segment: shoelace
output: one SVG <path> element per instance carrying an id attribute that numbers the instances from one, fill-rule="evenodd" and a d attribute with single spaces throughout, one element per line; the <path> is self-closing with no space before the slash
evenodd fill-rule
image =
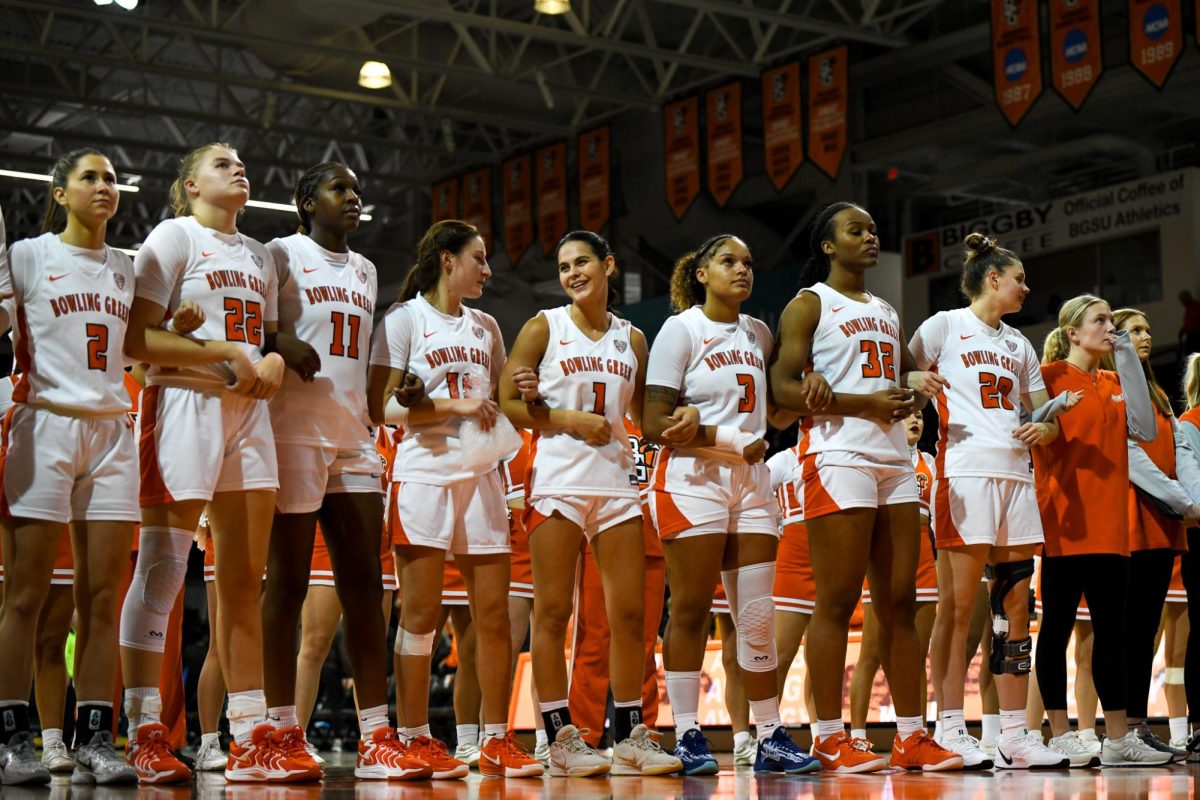
<path id="1" fill-rule="evenodd" d="M 658 741 L 661 736 L 659 732 L 647 730 L 645 734 L 641 737 L 631 740 L 632 745 L 636 748 L 656 752 L 662 752 L 662 749 Z"/>
<path id="2" fill-rule="evenodd" d="M 163 739 L 160 731 L 155 731 L 149 735 L 145 741 L 140 743 L 138 750 L 138 758 L 141 760 L 151 759 L 156 760 L 164 758 L 176 760 L 173 752 L 166 741 Z"/>
<path id="3" fill-rule="evenodd" d="M 274 731 L 270 738 L 275 746 L 288 757 L 304 759 L 312 759 L 311 754 L 308 750 L 302 733 L 298 727 Z"/>
<path id="4" fill-rule="evenodd" d="M 499 745 L 505 755 L 527 760 L 533 760 L 529 753 L 514 736 L 513 732 L 509 731 L 501 741 Z"/>
<path id="5" fill-rule="evenodd" d="M 562 746 L 570 752 L 578 753 L 579 752 L 590 752 L 593 750 L 587 743 L 584 737 L 591 731 L 588 729 L 579 729 L 576 736 L 571 737 Z"/>
<path id="6" fill-rule="evenodd" d="M 855 737 L 849 739 L 849 744 L 851 748 L 862 752 L 870 752 L 871 748 L 871 743 L 867 740 Z"/>

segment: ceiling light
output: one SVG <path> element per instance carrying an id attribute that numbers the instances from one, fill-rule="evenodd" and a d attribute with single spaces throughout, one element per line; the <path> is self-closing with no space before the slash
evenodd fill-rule
<path id="1" fill-rule="evenodd" d="M 255 200 L 248 200 L 246 206 L 251 207 L 295 213 L 296 209 L 295 205 L 291 203 L 285 203 Z M 360 221 L 371 221 L 372 215 L 364 209 L 360 216 Z"/>
<path id="2" fill-rule="evenodd" d="M 43 174 L 4 169 L 0 169 L 0 177 L 7 177 L 48 182 L 51 180 L 51 176 Z M 119 191 L 135 193 L 140 191 L 139 187 L 135 185 L 117 183 L 116 187 Z"/>
<path id="3" fill-rule="evenodd" d="M 125 10 L 130 11 L 134 10 L 139 4 L 139 0 L 115 0 L 115 1 L 116 5 Z M 112 5 L 114 0 L 94 0 L 94 3 L 98 6 L 105 6 Z"/>
<path id="4" fill-rule="evenodd" d="M 365 61 L 361 67 L 358 80 L 360 86 L 371 89 L 381 89 L 392 85 L 392 78 L 389 67 L 384 63 L 376 61 Z"/>
<path id="5" fill-rule="evenodd" d="M 536 12 L 549 15 L 558 15 L 570 12 L 570 4 L 569 0 L 535 0 L 534 6 Z"/>

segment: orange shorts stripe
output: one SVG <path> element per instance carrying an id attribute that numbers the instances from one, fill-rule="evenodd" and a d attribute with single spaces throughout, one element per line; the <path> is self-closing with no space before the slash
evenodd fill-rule
<path id="1" fill-rule="evenodd" d="M 809 520 L 830 514 L 839 512 L 843 510 L 832 497 L 821 481 L 819 471 L 816 465 L 817 454 L 806 454 L 801 463 L 804 500 L 804 510 L 805 518 Z"/>
<path id="2" fill-rule="evenodd" d="M 155 385 L 146 387 L 142 393 L 142 406 L 139 417 L 141 424 L 141 435 L 139 440 L 140 480 L 140 505 L 144 507 L 175 502 L 166 486 L 157 459 L 157 439 L 158 413 L 162 387 Z"/>

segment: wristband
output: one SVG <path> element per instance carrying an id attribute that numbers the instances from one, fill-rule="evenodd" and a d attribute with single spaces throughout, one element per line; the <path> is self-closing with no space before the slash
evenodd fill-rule
<path id="1" fill-rule="evenodd" d="M 173 317 L 168 319 L 163 327 L 164 330 L 170 332 L 174 333 L 178 333 L 174 325 Z"/>
<path id="2" fill-rule="evenodd" d="M 743 455 L 744 449 L 755 441 L 758 437 L 732 426 L 718 426 L 715 433 L 714 442 L 717 449 L 733 453 L 739 456 Z"/>

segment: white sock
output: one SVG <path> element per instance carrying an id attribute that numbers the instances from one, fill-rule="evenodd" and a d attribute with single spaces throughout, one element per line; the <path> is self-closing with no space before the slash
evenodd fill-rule
<path id="1" fill-rule="evenodd" d="M 482 742 L 485 743 L 491 739 L 498 738 L 502 739 L 508 734 L 507 724 L 485 724 L 483 727 L 483 733 Z"/>
<path id="2" fill-rule="evenodd" d="M 465 744 L 476 744 L 481 743 L 479 725 L 475 724 L 467 724 L 465 725 L 456 725 L 456 741 L 459 747 Z"/>
<path id="3" fill-rule="evenodd" d="M 690 729 L 699 729 L 698 714 L 699 698 L 701 675 L 700 671 L 686 672 L 668 671 L 666 675 L 666 687 L 675 722 L 675 730 L 678 737 Z"/>
<path id="4" fill-rule="evenodd" d="M 219 732 L 214 732 L 212 733 L 202 733 L 201 743 L 201 747 L 214 744 L 219 746 Z"/>
<path id="5" fill-rule="evenodd" d="M 810 730 L 810 735 L 813 743 L 815 744 L 820 737 L 818 725 L 815 721 L 809 724 Z"/>
<path id="6" fill-rule="evenodd" d="M 268 709 L 268 718 L 276 729 L 286 729 L 294 727 L 298 727 L 298 721 L 296 707 L 294 704 L 288 706 L 272 707 Z"/>
<path id="7" fill-rule="evenodd" d="M 1078 734 L 1086 739 L 1096 739 L 1096 733 L 1094 728 L 1090 728 L 1084 729 L 1080 728 Z"/>
<path id="8" fill-rule="evenodd" d="M 734 748 L 742 747 L 752 739 L 749 731 L 739 731 L 734 734 Z"/>
<path id="9" fill-rule="evenodd" d="M 1187 739 L 1189 734 L 1187 717 L 1172 717 L 1168 719 L 1171 739 L 1177 741 Z"/>
<path id="10" fill-rule="evenodd" d="M 753 700 L 749 702 L 756 726 L 756 736 L 759 740 L 770 738 L 774 731 L 782 724 L 780 718 L 777 698 L 770 697 L 762 700 Z"/>
<path id="11" fill-rule="evenodd" d="M 943 726 L 942 721 L 939 719 L 935 721 L 934 736 L 935 740 L 940 741 L 942 737 L 943 733 Z"/>
<path id="12" fill-rule="evenodd" d="M 1000 734 L 1001 728 L 1001 720 L 999 714 L 982 714 L 982 723 L 981 742 L 986 743 L 994 743 Z"/>
<path id="13" fill-rule="evenodd" d="M 850 733 L 851 738 L 863 739 L 867 738 L 866 734 L 866 730 L 863 728 L 851 728 Z"/>
<path id="14" fill-rule="evenodd" d="M 389 727 L 388 706 L 384 704 L 378 706 L 361 710 L 359 714 L 360 735 L 364 739 L 369 738 L 376 730 Z"/>
<path id="15" fill-rule="evenodd" d="M 63 742 L 63 732 L 61 728 L 44 728 L 42 732 L 43 748 L 54 742 Z"/>
<path id="16" fill-rule="evenodd" d="M 227 693 L 227 717 L 229 721 L 231 734 L 239 745 L 245 745 L 251 738 L 254 729 L 261 724 L 269 722 L 265 697 L 263 690 L 248 690 L 250 691 Z"/>
<path id="17" fill-rule="evenodd" d="M 1001 710 L 999 717 L 1000 717 L 1001 736 L 1005 736 L 1015 734 L 1023 734 L 1025 731 L 1025 712 L 1022 708 L 1017 710 Z"/>
<path id="18" fill-rule="evenodd" d="M 830 720 L 819 720 L 817 722 L 817 731 L 821 740 L 844 733 L 845 727 L 842 719 Z"/>
<path id="19" fill-rule="evenodd" d="M 535 746 L 548 746 L 548 736 L 545 730 L 539 728 L 535 730 Z"/>
<path id="20" fill-rule="evenodd" d="M 425 725 L 413 728 L 405 728 L 403 732 L 403 736 L 406 743 L 410 743 L 414 740 L 423 736 L 431 738 L 430 726 L 427 722 Z"/>
<path id="21" fill-rule="evenodd" d="M 161 723 L 161 696 L 158 686 L 151 687 L 134 687 L 125 689 L 125 712 L 129 722 L 129 726 L 135 731 L 144 725 Z"/>
<path id="22" fill-rule="evenodd" d="M 962 709 L 947 709 L 939 712 L 943 735 L 950 735 L 960 729 L 965 731 L 965 726 L 964 713 Z"/>
<path id="23" fill-rule="evenodd" d="M 907 739 L 908 737 L 917 732 L 923 730 L 923 718 L 919 715 L 909 717 L 897 716 L 896 720 L 897 728 L 897 732 L 901 740 Z"/>

